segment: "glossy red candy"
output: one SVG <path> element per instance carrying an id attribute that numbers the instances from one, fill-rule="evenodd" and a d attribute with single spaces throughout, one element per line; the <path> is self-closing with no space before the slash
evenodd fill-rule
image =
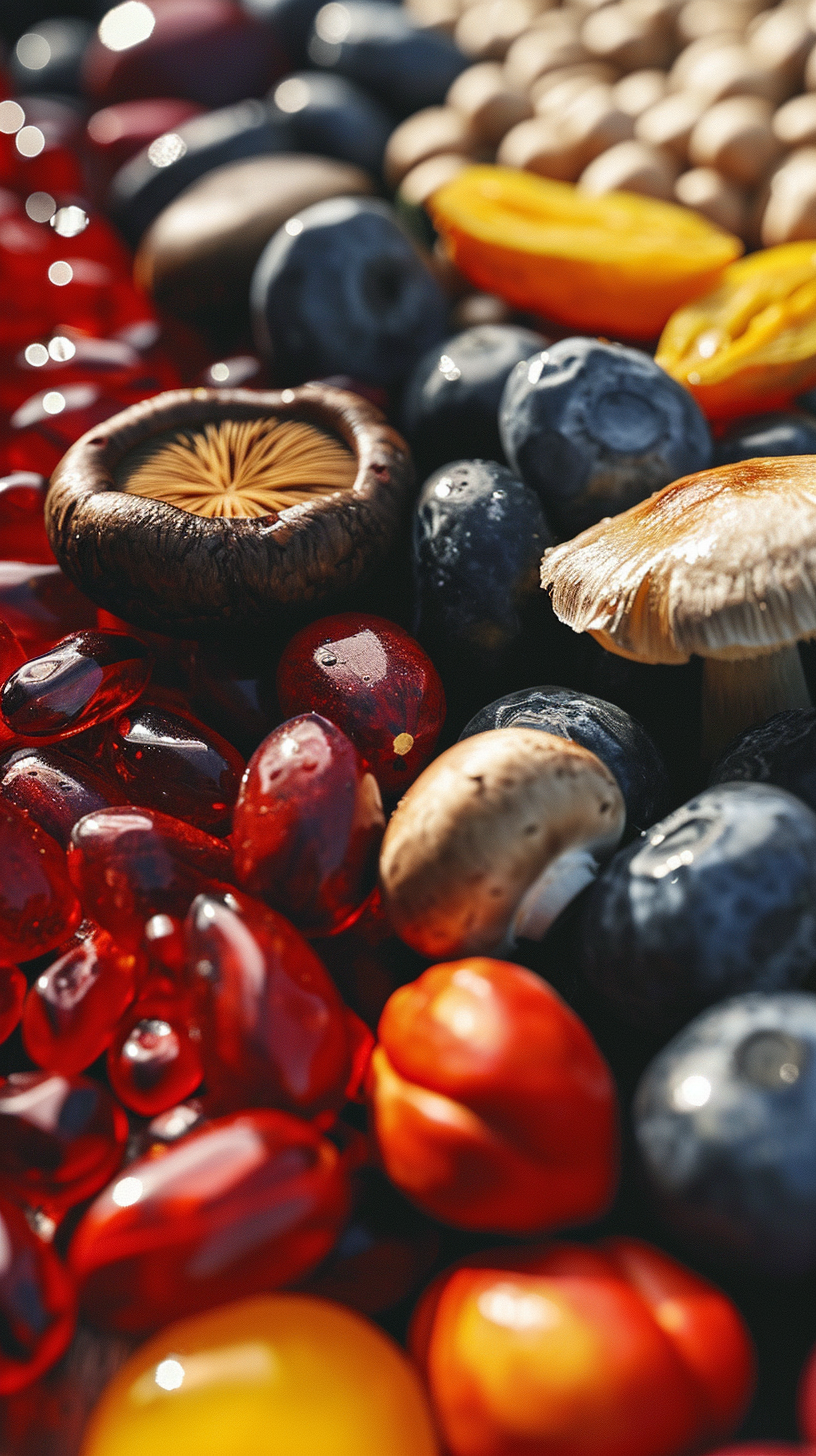
<path id="1" fill-rule="evenodd" d="M 80 906 L 68 875 L 65 854 L 56 842 L 39 827 L 28 814 L 8 803 L 0 803 L 0 959 L 16 962 L 34 958 L 61 945 L 78 925 L 81 917 Z"/>
<path id="2" fill-rule="evenodd" d="M 0 682 L 4 680 L 26 661 L 26 655 L 19 640 L 11 629 L 0 618 Z M 10 745 L 16 741 L 16 735 L 0 720 L 0 749 L 6 744 Z"/>
<path id="3" fill-rule="evenodd" d="M 57 565 L 31 564 L 25 562 L 0 560 L 0 618 L 14 633 L 21 644 L 26 657 L 37 655 L 72 631 L 96 627 L 96 608 L 69 580 Z"/>
<path id="4" fill-rule="evenodd" d="M 0 1188 L 7 1194 L 56 1219 L 103 1187 L 122 1163 L 128 1131 L 127 1117 L 101 1083 L 78 1075 L 70 1079 L 47 1072 L 15 1073 L 0 1083 Z"/>
<path id="5" fill-rule="evenodd" d="M 189 1134 L 162 1154 L 146 1156 L 130 1164 L 123 1176 L 100 1194 L 80 1222 L 69 1249 L 69 1263 L 79 1283 L 82 1308 L 93 1324 L 135 1333 L 145 1332 L 189 1312 L 294 1282 L 320 1261 L 334 1242 L 348 1212 L 349 1194 L 346 1168 L 336 1148 L 307 1123 L 280 1111 L 252 1110 L 220 1118 Z"/>
<path id="6" fill-rule="evenodd" d="M 71 1340 L 75 1323 L 75 1297 L 71 1279 L 52 1249 L 32 1231 L 22 1211 L 6 1197 L 0 1199 L 0 1247 L 4 1250 L 0 1270 L 0 1326 L 4 1334 L 0 1346 L 0 1396 L 5 1396 L 33 1382 L 61 1356 Z"/>
<path id="7" fill-rule="evenodd" d="M 345 1010 L 336 988 L 307 942 L 282 915 L 239 894 L 230 894 L 226 900 L 203 894 L 193 902 L 184 928 L 197 1020 L 201 1028 L 207 1090 L 213 1106 L 219 1111 L 254 1105 L 276 1106 L 306 1116 L 343 1105 L 352 1065 L 352 1050 Z"/>
<path id="8" fill-rule="evenodd" d="M 28 811 L 32 818 L 66 850 L 72 828 L 84 815 L 108 806 L 127 803 L 127 799 L 117 780 L 112 776 L 106 777 L 55 747 L 29 747 L 12 750 L 0 762 L 0 798 Z"/>
<path id="9" fill-rule="evenodd" d="M 155 913 L 182 919 L 196 895 L 232 879 L 230 848 L 225 843 L 156 810 L 127 807 L 104 809 L 82 818 L 72 831 L 68 855 L 69 872 L 88 916 L 109 930 L 122 948 L 135 949 L 141 944 L 146 923 Z"/>
<path id="10" fill-rule="evenodd" d="M 7 432 L 0 439 L 0 467 L 5 473 L 26 469 L 50 475 L 70 445 L 86 432 L 153 391 L 148 388 L 144 393 L 122 390 L 116 393 L 94 382 L 78 382 L 34 393 L 12 413 Z M 101 331 L 103 322 L 93 311 L 85 312 L 74 303 L 66 320 L 76 326 Z M 49 316 L 45 321 L 46 330 L 57 322 L 57 316 Z M 40 327 L 26 331 L 35 335 L 45 331 Z M 84 274 L 97 265 L 87 263 Z M 71 274 L 76 277 L 76 265 Z"/>
<path id="11" fill-rule="evenodd" d="M 87 122 L 84 139 L 85 147 L 91 166 L 91 180 L 96 196 L 102 200 L 115 173 L 123 164 L 164 133 L 173 131 L 184 122 L 201 113 L 203 108 L 195 103 L 177 98 L 150 97 L 114 104 L 94 112 Z"/>
<path id="12" fill-rule="evenodd" d="M 138 703 L 110 724 L 107 759 L 131 802 L 158 809 L 214 834 L 227 833 L 245 764 L 240 754 L 222 737 L 189 715 L 175 712 L 152 703 Z"/>
<path id="13" fill-rule="evenodd" d="M 276 723 L 278 717 L 274 702 L 274 688 L 251 655 L 217 649 L 211 645 L 196 643 L 191 654 L 191 694 L 194 710 L 204 721 L 214 727 L 245 754 L 250 755 Z"/>
<path id="14" fill-rule="evenodd" d="M 269 734 L 249 761 L 233 814 L 233 843 L 237 881 L 246 889 L 282 911 L 307 934 L 324 935 L 340 931 L 354 920 L 375 882 L 378 851 L 385 823 L 379 789 L 366 763 L 343 732 L 321 716 L 310 714 L 289 720 Z"/>
<path id="15" fill-rule="evenodd" d="M 0 559 L 41 564 L 54 564 L 54 558 L 44 527 L 43 510 L 48 481 L 42 475 L 29 471 L 18 471 L 0 479 Z"/>
<path id="16" fill-rule="evenodd" d="M 167 384 L 135 348 L 122 340 L 89 337 L 70 327 L 64 326 L 48 338 L 33 340 L 18 352 L 11 367 L 0 375 L 0 407 L 11 414 L 31 398 L 36 389 L 63 391 L 66 385 L 94 384 L 125 399 L 131 394 L 134 402 L 148 394 L 160 392 Z M 52 554 L 44 560 L 53 560 Z"/>
<path id="17" fill-rule="evenodd" d="M 345 613 L 315 622 L 297 633 L 283 653 L 278 669 L 277 688 L 281 710 L 286 716 L 306 712 L 320 713 L 343 730 L 367 759 L 385 795 L 401 794 L 430 760 L 445 717 L 445 696 L 439 675 L 424 651 L 401 627 L 382 618 L 365 614 Z"/>
<path id="18" fill-rule="evenodd" d="M 51 742 L 82 732 L 114 716 L 137 698 L 148 682 L 153 664 L 152 654 L 139 639 L 122 633 L 82 631 L 65 637 L 46 653 L 26 662 L 6 680 L 0 692 L 0 712 L 7 726 L 19 735 Z"/>
<path id="19" fill-rule="evenodd" d="M 108 1077 L 115 1094 L 124 1105 L 143 1116 L 151 1117 L 170 1109 L 193 1093 L 202 1081 L 203 1071 L 198 1028 L 189 1021 L 187 1001 L 180 996 L 168 996 L 153 992 L 139 997 L 122 1019 L 107 1054 Z"/>
<path id="20" fill-rule="evenodd" d="M 40 1066 L 69 1077 L 87 1068 L 110 1044 L 120 1018 L 136 994 L 138 967 L 134 954 L 119 949 L 106 931 L 97 928 L 69 949 L 39 975 L 30 989 L 24 1006 L 22 1022 L 24 1045 L 30 1057 Z"/>
<path id="21" fill-rule="evenodd" d="M 0 1043 L 6 1040 L 19 1022 L 27 989 L 26 978 L 16 965 L 0 963 Z"/>

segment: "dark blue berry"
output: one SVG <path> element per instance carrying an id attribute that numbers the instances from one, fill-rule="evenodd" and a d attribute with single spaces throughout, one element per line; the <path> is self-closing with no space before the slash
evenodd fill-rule
<path id="1" fill-rule="evenodd" d="M 711 771 L 709 782 L 713 784 L 734 781 L 746 781 L 766 783 L 788 790 L 816 811 L 816 709 L 791 709 L 777 714 L 760 725 L 747 730 L 731 743 Z"/>
<path id="2" fill-rule="evenodd" d="M 269 98 L 270 113 L 274 121 L 290 127 L 298 150 L 348 161 L 374 174 L 380 174 L 385 146 L 394 124 L 394 118 L 360 87 L 340 76 L 314 71 L 304 71 L 288 76 L 276 86 Z"/>
<path id="3" fill-rule="evenodd" d="M 401 6 L 385 3 L 361 3 L 327 4 L 317 13 L 308 47 L 308 58 L 314 66 L 335 72 L 365 87 L 387 107 L 403 116 L 432 105 L 442 103 L 452 82 L 470 62 L 454 43 L 445 36 L 418 26 Z"/>
<path id="4" fill-rule="evenodd" d="M 711 459 L 711 439 L 707 424 L 694 398 L 640 350 L 578 336 L 558 342 L 514 369 L 507 380 L 499 411 L 500 434 L 508 463 L 539 494 L 555 529 L 567 538 L 606 516 L 622 512 L 678 477 L 707 467 Z"/>
<path id="5" fill-rule="evenodd" d="M 717 466 L 749 459 L 773 456 L 787 456 L 816 453 L 816 420 L 802 412 L 775 411 L 742 419 L 725 432 L 714 445 L 713 464 Z"/>

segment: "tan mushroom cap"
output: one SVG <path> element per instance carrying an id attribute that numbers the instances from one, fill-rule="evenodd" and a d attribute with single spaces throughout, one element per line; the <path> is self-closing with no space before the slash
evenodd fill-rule
<path id="1" fill-rule="evenodd" d="M 515 934 L 540 937 L 562 908 L 595 876 L 598 856 L 609 855 L 618 843 L 626 819 L 623 797 L 613 774 L 593 753 L 573 742 L 534 729 L 506 728 L 475 735 L 454 745 L 425 769 L 400 802 L 387 827 L 381 851 L 380 880 L 385 908 L 398 935 L 416 951 L 433 958 L 490 953 L 511 943 Z"/>
<path id="2" fill-rule="evenodd" d="M 556 615 L 576 631 L 589 633 L 611 652 L 647 663 L 681 664 L 693 654 L 730 661 L 754 658 L 816 634 L 816 456 L 751 459 L 682 478 L 622 514 L 599 523 L 544 554 L 541 584 L 550 590 Z"/>

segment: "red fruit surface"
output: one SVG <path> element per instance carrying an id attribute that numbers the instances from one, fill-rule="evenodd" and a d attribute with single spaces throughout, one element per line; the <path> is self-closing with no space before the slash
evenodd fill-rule
<path id="1" fill-rule="evenodd" d="M 306 934 L 330 934 L 342 930 L 354 920 L 375 883 L 378 852 L 385 824 L 379 789 L 365 762 L 345 734 L 324 718 L 311 714 L 288 721 L 270 733 L 250 759 L 238 796 L 233 817 L 233 844 L 237 880 L 247 891 L 283 911 Z"/>
<path id="2" fill-rule="evenodd" d="M 322 619 L 302 629 L 289 643 L 280 660 L 276 685 L 281 709 L 286 716 L 309 712 L 320 714 L 342 729 L 366 758 L 384 794 L 401 794 L 422 770 L 431 757 L 445 718 L 445 699 L 441 680 L 429 657 L 401 627 L 382 618 L 365 614 L 346 613 Z"/>
<path id="3" fill-rule="evenodd" d="M 22 1211 L 3 1196 L 0 1200 L 0 1243 L 4 1251 L 0 1280 L 0 1325 L 3 1329 L 3 1340 L 0 1349 L 0 1396 L 5 1396 L 33 1382 L 60 1357 L 70 1342 L 75 1325 L 75 1297 L 70 1277 L 49 1245 L 42 1242 L 30 1228 Z"/>
<path id="4" fill-rule="evenodd" d="M 62 955 L 37 977 L 29 991 L 23 1011 L 23 1039 L 28 1055 L 40 1066 L 70 1078 L 89 1066 L 108 1048 L 121 1017 L 136 994 L 138 969 L 135 955 L 118 948 L 106 931 L 96 928 Z"/>
<path id="5" fill-rule="evenodd" d="M 246 1295 L 292 1283 L 317 1264 L 333 1244 L 349 1208 L 348 1178 L 339 1153 L 309 1124 L 281 1112 L 256 1109 L 212 1121 L 157 1155 L 148 1155 L 130 1164 L 122 1177 L 101 1193 L 82 1218 L 69 1248 L 69 1264 L 79 1283 L 82 1308 L 93 1324 L 140 1334 L 185 1314 Z"/>
<path id="6" fill-rule="evenodd" d="M 116 778 L 103 775 L 55 747 L 27 747 L 10 751 L 0 762 L 0 798 L 26 811 L 63 849 L 67 849 L 74 824 L 87 813 L 128 801 Z"/>
<path id="7" fill-rule="evenodd" d="M 7 803 L 0 803 L 0 959 L 16 962 L 31 959 L 61 945 L 78 925 L 81 917 L 80 906 L 68 875 L 64 851 L 25 812 Z"/>
<path id="8" fill-rule="evenodd" d="M 159 991 L 146 991 L 129 1009 L 121 1021 L 107 1053 L 108 1076 L 115 1094 L 124 1105 L 142 1116 L 151 1117 L 170 1109 L 191 1095 L 202 1081 L 203 1069 L 198 1028 L 190 1022 L 187 1000 L 180 996 L 164 995 Z"/>
<path id="9" fill-rule="evenodd" d="M 5 1193 L 57 1219 L 103 1187 L 121 1164 L 128 1134 L 127 1117 L 101 1082 L 78 1076 L 67 1078 L 47 1072 L 15 1073 L 0 1082 L 0 1180 Z"/>
<path id="10" fill-rule="evenodd" d="M 71 633 L 44 654 L 29 660 L 7 678 L 0 691 L 0 712 L 8 728 L 21 736 L 53 742 L 84 731 L 106 721 L 134 702 L 148 682 L 153 664 L 153 656 L 139 639 L 120 633 L 96 631 Z"/>
<path id="11" fill-rule="evenodd" d="M 131 803 L 155 808 L 215 835 L 228 833 L 245 763 L 242 757 L 225 739 L 189 714 L 170 710 L 152 702 L 140 702 L 110 724 L 106 758 Z"/>

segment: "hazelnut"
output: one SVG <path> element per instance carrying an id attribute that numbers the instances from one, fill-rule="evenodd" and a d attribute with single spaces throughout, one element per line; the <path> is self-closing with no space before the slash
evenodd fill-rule
<path id="1" fill-rule="evenodd" d="M 668 155 L 639 141 L 632 140 L 622 142 L 596 157 L 579 177 L 578 186 L 581 191 L 597 196 L 613 191 L 624 190 L 668 201 L 673 200 L 673 189 L 678 170 Z"/>
<path id="2" fill-rule="evenodd" d="M 741 188 L 714 169 L 707 167 L 697 167 L 683 173 L 675 182 L 675 198 L 679 203 L 700 213 L 717 226 L 737 235 L 743 235 L 746 229 L 748 213 L 748 196 Z"/>
<path id="3" fill-rule="evenodd" d="M 636 119 L 665 96 L 667 89 L 667 78 L 664 70 L 654 68 L 633 71 L 618 82 L 614 89 L 614 102 L 621 110 Z"/>
<path id="4" fill-rule="evenodd" d="M 771 177 L 768 197 L 761 223 L 761 242 L 767 247 L 786 242 L 816 238 L 816 147 L 804 147 L 791 153 Z"/>
<path id="5" fill-rule="evenodd" d="M 465 120 L 472 136 L 485 147 L 496 147 L 511 127 L 530 117 L 532 109 L 526 96 L 509 88 L 505 79 L 503 67 L 494 62 L 483 62 L 462 72 L 449 89 L 445 103 L 460 113 Z"/>
<path id="6" fill-rule="evenodd" d="M 730 179 L 748 186 L 756 185 L 781 153 L 782 147 L 772 131 L 772 109 L 768 102 L 753 96 L 739 96 L 720 101 L 704 113 L 692 131 L 689 141 L 689 160 L 696 165 L 714 167 Z"/>
<path id="7" fill-rule="evenodd" d="M 395 189 L 402 179 L 419 163 L 439 154 L 460 154 L 471 157 L 474 152 L 474 142 L 466 118 L 449 106 L 433 106 L 418 111 L 397 126 L 390 136 L 384 153 L 383 172 L 388 186 Z"/>
<path id="8" fill-rule="evenodd" d="M 668 95 L 640 116 L 636 122 L 635 133 L 637 139 L 653 147 L 664 148 L 681 162 L 687 161 L 689 140 L 693 129 L 708 106 L 706 98 L 699 93 L 690 91 L 679 91 Z"/>

